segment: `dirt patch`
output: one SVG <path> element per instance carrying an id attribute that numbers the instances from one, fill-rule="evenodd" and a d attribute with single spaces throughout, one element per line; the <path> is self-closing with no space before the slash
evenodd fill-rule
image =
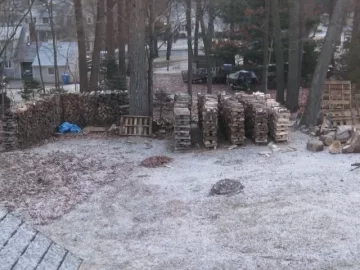
<path id="1" fill-rule="evenodd" d="M 113 181 L 117 169 L 119 169 L 120 165 L 108 167 L 102 161 L 85 154 L 77 155 L 70 152 L 65 152 L 57 151 L 44 155 L 25 153 L 19 155 L 19 152 L 3 154 L 0 158 L 0 166 L 2 179 L 11 179 L 11 181 L 2 181 L 0 188 L 0 201 L 10 208 L 22 209 L 22 213 L 30 216 L 35 223 L 45 224 L 52 220 L 57 218 L 68 212 L 77 204 L 83 201 L 100 186 Z"/>
<path id="2" fill-rule="evenodd" d="M 154 157 L 145 158 L 147 159 L 143 160 L 141 164 L 143 167 L 152 168 L 160 167 L 165 165 L 172 161 L 172 158 L 165 156 L 152 156 Z"/>

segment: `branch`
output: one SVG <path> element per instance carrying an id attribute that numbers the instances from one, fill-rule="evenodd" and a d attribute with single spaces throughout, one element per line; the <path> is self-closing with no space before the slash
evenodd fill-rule
<path id="1" fill-rule="evenodd" d="M 10 36 L 6 41 L 3 47 L 0 51 L 0 56 L 2 56 L 7 47 L 10 42 L 14 37 L 15 36 L 18 29 L 27 15 L 29 14 L 35 1 L 36 0 L 31 0 L 31 3 L 27 11 L 22 17 L 16 26 L 13 32 Z"/>

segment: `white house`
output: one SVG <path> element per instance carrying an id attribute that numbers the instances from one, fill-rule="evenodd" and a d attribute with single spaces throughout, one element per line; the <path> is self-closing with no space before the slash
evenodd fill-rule
<path id="1" fill-rule="evenodd" d="M 70 77 L 70 83 L 76 83 L 79 79 L 78 54 L 78 46 L 76 42 L 57 42 L 56 50 L 57 52 L 57 60 L 58 72 L 61 83 L 63 74 L 68 74 Z M 55 74 L 54 53 L 53 44 L 50 42 L 46 42 L 41 45 L 39 49 L 39 53 L 40 63 L 39 63 L 37 55 L 32 63 L 32 71 L 34 79 L 40 81 L 40 64 L 41 66 L 44 83 L 55 84 Z"/>
<path id="2" fill-rule="evenodd" d="M 21 67 L 17 59 L 18 55 L 18 46 L 21 42 L 20 40 L 22 36 L 23 31 L 23 27 L 0 27 L 0 50 L 4 52 L 0 55 L 3 59 L 4 75 L 10 78 L 16 78 L 21 77 Z M 3 51 L 3 49 L 6 45 L 6 49 Z"/>

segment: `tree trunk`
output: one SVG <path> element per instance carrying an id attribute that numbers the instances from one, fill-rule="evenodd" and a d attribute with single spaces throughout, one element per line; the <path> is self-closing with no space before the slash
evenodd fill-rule
<path id="1" fill-rule="evenodd" d="M 156 28 L 154 25 L 153 36 L 153 47 L 154 59 L 159 57 L 158 42 L 158 37 Z"/>
<path id="2" fill-rule="evenodd" d="M 41 85 L 43 93 L 44 94 L 46 94 L 45 86 L 43 76 L 41 61 L 39 51 L 39 45 L 38 38 L 36 33 L 36 29 L 31 9 L 30 10 L 29 14 L 30 16 L 30 40 L 33 41 L 32 38 L 34 38 L 35 42 L 37 59 L 39 64 L 40 80 Z"/>
<path id="3" fill-rule="evenodd" d="M 200 25 L 201 9 L 201 0 L 196 0 L 196 7 L 195 22 L 194 39 L 194 57 L 196 57 L 198 56 L 199 46 L 199 29 Z"/>
<path id="4" fill-rule="evenodd" d="M 292 113 L 298 110 L 299 85 L 299 46 L 300 26 L 299 24 L 300 4 L 298 0 L 289 0 L 289 16 L 290 20 L 289 33 L 289 63 L 287 91 L 286 104 L 288 108 Z"/>
<path id="5" fill-rule="evenodd" d="M 342 23 L 345 12 L 346 13 L 349 2 L 349 0 L 337 0 L 327 32 L 325 39 L 316 68 L 314 74 L 311 86 L 311 89 L 303 119 L 302 118 L 302 123 L 309 126 L 316 126 L 317 122 L 318 115 L 320 111 L 321 107 L 321 100 L 324 82 L 326 78 L 328 67 L 330 63 L 332 54 L 333 54 L 335 45 L 339 37 L 340 31 L 339 29 L 342 28 Z"/>
<path id="6" fill-rule="evenodd" d="M 125 49 L 126 45 L 125 36 L 126 36 L 125 31 L 125 26 L 124 26 L 126 22 L 125 19 L 125 1 L 123 0 L 117 0 L 118 24 L 118 45 L 119 69 L 119 73 L 121 84 L 119 87 L 123 90 L 127 89 L 126 72 L 126 54 Z"/>
<path id="7" fill-rule="evenodd" d="M 98 87 L 98 83 L 100 70 L 100 55 L 102 44 L 102 43 L 104 36 L 104 22 L 105 2 L 102 0 L 98 0 L 97 5 L 97 17 L 95 33 L 94 50 L 93 48 L 92 61 L 91 72 L 89 89 L 92 91 L 97 91 Z"/>
<path id="8" fill-rule="evenodd" d="M 284 55 L 281 37 L 282 36 L 281 31 L 280 23 L 279 4 L 278 0 L 272 0 L 271 4 L 271 8 L 273 24 L 273 33 L 275 46 L 276 64 L 276 85 L 277 89 L 276 94 L 276 99 L 278 103 L 284 104 L 284 87 L 285 89 L 284 80 Z"/>
<path id="9" fill-rule="evenodd" d="M 50 25 L 52 36 L 53 55 L 54 65 L 55 75 L 54 73 L 55 81 L 55 88 L 60 88 L 59 72 L 58 68 L 57 57 L 57 52 L 56 35 L 53 18 L 53 2 L 54 1 L 50 0 L 51 1 L 46 4 L 48 12 Z"/>
<path id="10" fill-rule="evenodd" d="M 148 70 L 148 90 L 149 108 L 150 116 L 153 116 L 153 67 L 153 63 L 155 56 L 155 19 L 154 15 L 155 11 L 155 0 L 148 0 L 149 18 L 149 49 Z M 156 46 L 157 48 L 157 43 Z"/>
<path id="11" fill-rule="evenodd" d="M 107 5 L 106 6 L 107 29 L 107 35 L 106 39 L 107 49 L 107 53 L 108 59 L 114 59 L 115 54 L 114 41 L 114 16 L 113 12 L 114 4 L 114 0 L 106 0 Z"/>
<path id="12" fill-rule="evenodd" d="M 263 60 L 262 81 L 262 92 L 267 93 L 268 85 L 268 76 L 269 56 L 269 30 L 270 10 L 270 2 L 267 0 L 265 0 L 265 14 L 263 40 Z"/>
<path id="13" fill-rule="evenodd" d="M 351 47 L 353 47 L 353 43 L 355 45 L 359 45 L 360 33 L 360 1 L 355 1 L 354 11 L 353 26 L 352 32 Z"/>
<path id="14" fill-rule="evenodd" d="M 88 91 L 87 64 L 86 53 L 85 34 L 83 22 L 82 5 L 81 0 L 74 0 L 75 17 L 76 21 L 77 38 L 79 57 L 79 65 L 80 87 L 80 92 L 84 92 Z"/>
<path id="15" fill-rule="evenodd" d="M 204 46 L 206 61 L 207 59 L 207 92 L 208 94 L 212 94 L 212 84 L 213 80 L 212 73 L 211 52 L 213 33 L 214 35 L 214 29 L 215 13 L 214 0 L 209 0 L 208 3 L 208 13 L 209 19 L 208 23 L 208 27 L 207 31 L 205 25 L 204 21 L 203 14 L 202 14 L 200 22 L 201 22 L 201 27 Z"/>
<path id="16" fill-rule="evenodd" d="M 149 105 L 149 97 L 146 70 L 146 53 L 145 49 L 146 44 L 145 25 L 146 10 L 147 6 L 143 0 L 133 0 L 130 5 L 130 29 L 128 52 L 129 50 L 130 70 L 130 115 L 146 116 L 150 116 Z"/>
<path id="17" fill-rule="evenodd" d="M 299 10 L 300 8 L 299 15 L 299 51 L 298 58 L 299 56 L 298 65 L 299 65 L 298 70 L 299 70 L 298 74 L 298 78 L 299 88 L 301 88 L 302 84 L 302 69 L 303 53 L 305 41 L 306 37 L 307 39 L 306 32 L 306 28 L 305 21 L 306 23 L 305 12 L 305 5 L 304 1 L 300 1 L 300 5 Z"/>
<path id="18" fill-rule="evenodd" d="M 190 96 L 192 102 L 192 78 L 193 68 L 192 70 L 193 64 L 193 57 L 192 40 L 191 21 L 191 2 L 193 1 L 189 0 L 186 0 L 186 23 L 187 35 L 188 55 L 188 83 L 187 81 L 188 87 L 188 93 Z"/>

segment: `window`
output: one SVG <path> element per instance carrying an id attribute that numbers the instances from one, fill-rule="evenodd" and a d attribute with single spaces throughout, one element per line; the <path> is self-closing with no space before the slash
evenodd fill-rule
<path id="1" fill-rule="evenodd" d="M 13 68 L 13 64 L 12 60 L 5 60 L 5 61 L 4 65 L 5 69 L 12 69 Z"/>
<path id="2" fill-rule="evenodd" d="M 44 17 L 43 19 L 42 17 L 42 23 L 45 24 L 49 24 L 49 18 Z"/>
<path id="3" fill-rule="evenodd" d="M 50 76 L 55 75 L 55 69 L 53 67 L 49 67 L 48 70 L 48 75 L 52 75 Z"/>
<path id="4" fill-rule="evenodd" d="M 33 23 L 36 24 L 36 17 L 33 17 L 32 20 Z"/>

